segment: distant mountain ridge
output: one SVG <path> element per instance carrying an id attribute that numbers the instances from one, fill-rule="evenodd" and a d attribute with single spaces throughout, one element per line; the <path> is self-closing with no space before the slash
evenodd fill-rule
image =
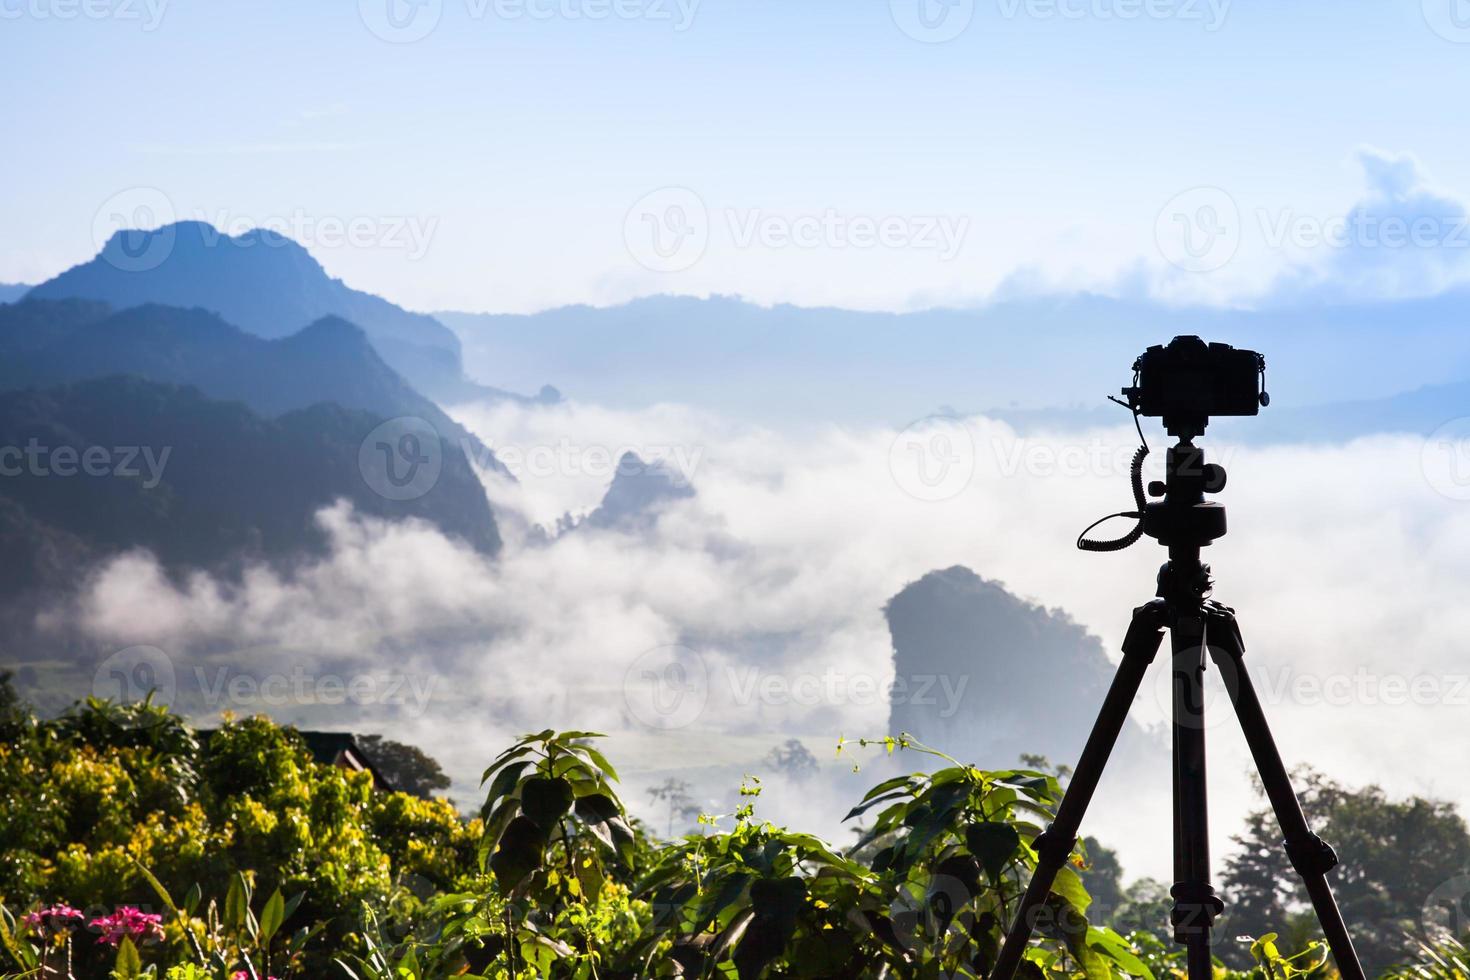
<path id="1" fill-rule="evenodd" d="M 240 403 L 209 400 L 196 389 L 156 383 L 133 377 L 110 377 L 39 389 L 0 393 L 0 466 L 0 536 L 7 558 L 0 571 L 0 594 L 8 598 L 64 594 L 101 559 L 139 548 L 148 550 L 174 573 L 198 568 L 227 574 L 254 560 L 289 563 L 323 549 L 327 539 L 314 518 L 319 510 L 343 499 L 363 514 L 392 519 L 419 518 L 488 555 L 497 553 L 502 543 L 482 485 L 462 453 L 444 440 L 439 473 L 432 487 L 411 499 L 393 500 L 378 492 L 362 468 L 362 444 L 381 422 L 375 415 L 322 403 L 265 420 Z"/>
<path id="2" fill-rule="evenodd" d="M 30 297 L 0 309 L 0 388 L 41 387 L 111 375 L 132 375 L 157 382 L 195 386 L 212 399 L 242 402 L 258 413 L 271 417 L 326 401 L 373 414 L 381 419 L 409 416 L 423 419 L 444 437 L 488 468 L 509 475 L 485 446 L 385 364 L 360 328 L 337 317 L 327 316 L 287 336 L 269 340 L 244 332 L 210 311 L 146 304 L 115 312 L 102 302 L 79 300 L 48 301 Z"/>
<path id="3" fill-rule="evenodd" d="M 15 302 L 22 298 L 33 286 L 22 284 L 12 284 L 0 283 L 0 304 Z"/>
<path id="4" fill-rule="evenodd" d="M 1003 298 L 969 308 L 936 308 L 897 313 L 757 304 L 732 297 L 651 296 L 610 307 L 568 306 L 530 314 L 435 314 L 460 335 L 471 372 L 493 363 L 506 366 L 497 377 L 514 387 L 538 377 L 553 377 L 583 400 L 630 409 L 671 401 L 771 423 L 836 421 L 899 426 L 957 405 L 958 414 L 1009 414 L 1032 423 L 1127 425 L 1127 416 L 1104 401 L 1131 380 L 1131 363 L 1146 347 L 1186 333 L 1263 352 L 1273 404 L 1256 431 L 1281 441 L 1318 438 L 1322 431 L 1344 432 L 1348 426 L 1322 424 L 1340 406 L 1388 399 L 1420 388 L 1470 383 L 1470 288 L 1462 287 L 1429 297 L 1365 303 L 1293 302 L 1257 309 L 1168 306 L 1152 300 L 1081 293 Z M 1355 417 L 1353 435 L 1382 431 L 1399 422 L 1370 411 Z"/>
<path id="5" fill-rule="evenodd" d="M 384 360 L 430 398 L 451 401 L 479 398 L 525 398 L 467 380 L 462 370 L 460 344 L 454 332 L 431 316 L 407 311 L 378 296 L 357 290 L 328 275 L 319 262 L 301 245 L 275 232 L 259 229 L 237 236 L 226 235 L 205 222 L 185 221 L 150 230 L 126 230 L 115 233 L 96 257 L 32 288 L 25 296 L 34 299 L 88 299 L 102 301 L 119 310 L 147 304 L 209 309 L 243 330 L 269 340 L 288 336 L 323 318 L 335 315 L 362 328 Z M 551 399 L 554 390 L 539 397 Z"/>

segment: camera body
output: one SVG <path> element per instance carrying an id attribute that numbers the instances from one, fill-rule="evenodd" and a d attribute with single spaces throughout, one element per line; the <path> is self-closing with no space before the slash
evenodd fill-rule
<path id="1" fill-rule="evenodd" d="M 1187 438 L 1201 433 L 1211 416 L 1254 416 L 1270 400 L 1263 392 L 1265 362 L 1262 354 L 1221 343 L 1207 343 L 1197 336 L 1177 336 L 1167 345 L 1150 346 L 1134 363 L 1134 385 L 1121 390 L 1130 408 L 1146 417 L 1162 417 L 1169 432 Z"/>

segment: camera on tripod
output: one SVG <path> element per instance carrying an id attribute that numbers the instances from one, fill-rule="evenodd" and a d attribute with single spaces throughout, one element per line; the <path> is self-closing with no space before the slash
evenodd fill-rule
<path id="1" fill-rule="evenodd" d="M 1153 345 L 1134 361 L 1134 385 L 1121 390 L 1129 408 L 1145 417 L 1163 417 L 1167 431 L 1186 439 L 1201 434 L 1210 416 L 1254 416 L 1270 401 L 1264 390 L 1265 359 L 1261 354 L 1221 343 L 1207 343 L 1197 336 L 1178 336 L 1167 345 Z"/>
<path id="2" fill-rule="evenodd" d="M 1143 463 L 1150 450 L 1139 425 L 1141 445 L 1129 468 L 1135 509 L 1111 515 L 1091 524 L 1078 538 L 1077 545 L 1083 551 L 1110 552 L 1128 548 L 1146 534 L 1166 545 L 1202 547 L 1226 534 L 1224 507 L 1205 501 L 1204 494 L 1222 491 L 1227 477 L 1222 466 L 1205 462 L 1205 452 L 1193 444 L 1194 438 L 1203 434 L 1211 416 L 1255 416 L 1270 400 L 1264 389 L 1265 358 L 1259 353 L 1220 343 L 1207 343 L 1196 335 L 1177 336 L 1167 345 L 1153 345 L 1135 360 L 1133 386 L 1122 388 L 1124 399 L 1110 399 L 1132 410 L 1136 424 L 1142 416 L 1161 417 L 1166 430 L 1180 441 L 1168 451 L 1165 480 L 1143 485 Z M 1086 537 L 1096 526 L 1114 517 L 1133 518 L 1139 523 L 1121 538 L 1098 540 Z"/>
<path id="3" fill-rule="evenodd" d="M 1134 362 L 1134 384 L 1112 399 L 1131 410 L 1141 443 L 1129 469 L 1135 509 L 1106 517 L 1084 530 L 1077 543 L 1083 551 L 1106 552 L 1124 550 L 1147 535 L 1168 549 L 1168 560 L 1159 571 L 1155 599 L 1136 608 L 1123 643 L 1123 658 L 1052 823 L 1035 840 L 1037 864 L 1016 909 L 988 980 L 1014 980 L 1026 954 L 1035 922 L 1076 845 L 1080 824 L 1166 629 L 1171 635 L 1170 671 L 1175 881 L 1170 915 L 1175 941 L 1186 946 L 1187 980 L 1213 980 L 1217 975 L 1211 947 L 1223 904 L 1210 881 L 1204 676 L 1208 660 L 1220 666 L 1223 681 L 1282 832 L 1287 859 L 1302 879 L 1342 980 L 1367 980 L 1326 875 L 1338 862 L 1337 854 L 1309 827 L 1243 660 L 1244 642 L 1233 610 L 1209 598 L 1214 584 L 1200 550 L 1226 533 L 1225 507 L 1205 497 L 1223 491 L 1227 474 L 1194 443 L 1213 416 L 1254 416 L 1270 401 L 1264 390 L 1264 358 L 1258 353 L 1182 335 L 1165 346 L 1152 346 Z M 1168 448 L 1164 479 L 1144 486 L 1143 469 L 1149 450 L 1140 419 L 1159 416 L 1178 443 Z M 1086 537 L 1093 528 L 1114 517 L 1134 518 L 1136 526 L 1120 539 L 1096 540 Z"/>

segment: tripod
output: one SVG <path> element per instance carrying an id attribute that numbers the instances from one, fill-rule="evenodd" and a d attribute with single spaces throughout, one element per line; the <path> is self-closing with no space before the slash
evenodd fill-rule
<path id="1" fill-rule="evenodd" d="M 1339 863 L 1334 850 L 1310 830 L 1243 662 L 1244 645 L 1233 610 L 1207 598 L 1212 588 L 1209 566 L 1200 561 L 1201 548 L 1226 533 L 1225 508 L 1203 498 L 1224 488 L 1224 468 L 1207 462 L 1192 438 L 1204 432 L 1203 418 L 1169 424 L 1179 443 L 1168 450 L 1166 481 L 1150 484 L 1149 495 L 1164 498 L 1144 504 L 1140 473 L 1145 449 L 1135 458 L 1134 485 L 1141 531 L 1168 547 L 1169 560 L 1159 572 L 1157 598 L 1135 609 L 1123 646 L 1123 658 L 1051 826 L 1035 840 L 1038 861 L 989 980 L 1012 980 L 1056 876 L 1076 845 L 1080 824 L 1146 672 L 1158 652 L 1165 628 L 1171 633 L 1174 885 L 1171 921 L 1176 942 L 1187 947 L 1188 980 L 1208 980 L 1212 977 L 1211 930 L 1223 906 L 1210 883 L 1203 686 L 1206 651 L 1217 665 L 1283 835 L 1287 857 L 1304 883 L 1343 980 L 1364 980 L 1364 973 L 1325 874 Z M 1139 536 L 1139 531 L 1094 551 L 1125 546 Z"/>

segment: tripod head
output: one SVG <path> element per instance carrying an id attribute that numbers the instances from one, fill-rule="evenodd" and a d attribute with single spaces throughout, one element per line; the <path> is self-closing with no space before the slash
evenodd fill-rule
<path id="1" fill-rule="evenodd" d="M 1270 401 L 1264 389 L 1265 360 L 1259 353 L 1218 343 L 1208 344 L 1196 336 L 1178 336 L 1166 346 L 1152 346 L 1135 360 L 1133 386 L 1122 388 L 1123 399 L 1111 398 L 1133 411 L 1142 444 L 1133 459 L 1130 474 L 1136 509 L 1098 520 L 1078 537 L 1078 548 L 1089 551 L 1116 551 L 1130 546 L 1146 534 L 1170 549 L 1171 560 L 1192 559 L 1197 564 L 1199 549 L 1222 537 L 1227 529 L 1224 505 L 1205 500 L 1205 495 L 1221 492 L 1226 484 L 1226 472 L 1220 465 L 1206 462 L 1204 451 L 1193 442 L 1204 433 L 1211 416 L 1254 416 Z M 1142 476 L 1143 463 L 1149 451 L 1140 420 L 1144 416 L 1162 418 L 1166 431 L 1179 440 L 1167 453 L 1165 480 L 1148 484 L 1146 500 Z M 1085 537 L 1093 528 L 1112 517 L 1132 517 L 1139 523 L 1124 537 L 1100 542 Z"/>

